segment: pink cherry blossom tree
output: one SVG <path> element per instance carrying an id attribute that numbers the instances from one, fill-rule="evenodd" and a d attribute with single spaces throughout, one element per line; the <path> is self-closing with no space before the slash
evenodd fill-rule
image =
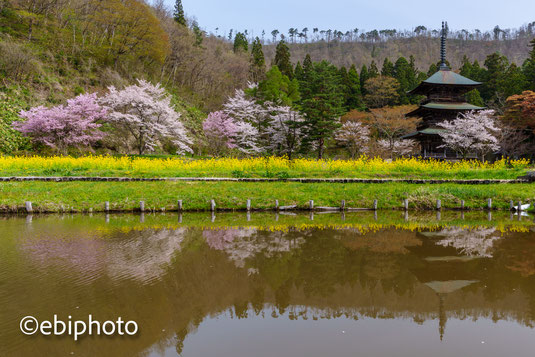
<path id="1" fill-rule="evenodd" d="M 180 120 L 180 114 L 175 111 L 171 105 L 169 96 L 160 84 L 155 85 L 143 80 L 138 80 L 138 84 L 125 87 L 123 90 L 117 90 L 114 86 L 109 87 L 109 93 L 101 99 L 101 103 L 112 109 L 106 121 L 133 137 L 132 145 L 141 155 L 162 146 L 163 142 L 167 140 L 177 146 L 177 153 L 193 152 L 190 146 L 192 142 L 188 136 L 185 128 Z"/>
<path id="2" fill-rule="evenodd" d="M 98 123 L 105 118 L 107 113 L 107 109 L 98 103 L 96 94 L 83 94 L 67 101 L 67 105 L 61 105 L 50 108 L 42 106 L 32 108 L 27 111 L 21 111 L 20 116 L 26 121 L 13 123 L 14 128 L 19 131 L 24 135 L 30 137 L 34 142 L 43 144 L 49 147 L 53 148 L 62 153 L 66 153 L 67 149 L 74 147 L 78 148 L 90 146 L 104 137 L 104 133 L 98 129 L 102 125 Z"/>
<path id="3" fill-rule="evenodd" d="M 445 129 L 445 132 L 439 134 L 445 144 L 440 147 L 451 149 L 459 153 L 465 159 L 469 153 L 474 152 L 478 153 L 484 159 L 485 155 L 500 148 L 498 136 L 500 129 L 496 124 L 493 110 L 483 110 L 481 111 L 472 111 L 462 114 L 454 120 L 438 124 L 439 127 Z"/>
<path id="4" fill-rule="evenodd" d="M 335 134 L 335 139 L 340 146 L 346 147 L 350 154 L 353 160 L 358 152 L 367 152 L 367 146 L 369 142 L 370 138 L 370 129 L 366 126 L 359 122 L 353 121 L 346 121 L 337 131 Z"/>
<path id="5" fill-rule="evenodd" d="M 218 155 L 228 149 L 236 148 L 235 138 L 236 138 L 238 131 L 238 127 L 233 119 L 223 112 L 221 111 L 217 111 L 209 114 L 203 123 L 203 130 L 208 142 L 208 145 L 214 155 Z"/>
<path id="6" fill-rule="evenodd" d="M 269 138 L 268 149 L 280 155 L 287 155 L 290 160 L 301 143 L 302 135 L 302 131 L 301 131 L 304 121 L 304 117 L 297 111 L 288 106 L 278 106 L 271 103 L 267 103 L 267 110 L 269 114 L 270 121 L 267 130 L 268 136 Z"/>

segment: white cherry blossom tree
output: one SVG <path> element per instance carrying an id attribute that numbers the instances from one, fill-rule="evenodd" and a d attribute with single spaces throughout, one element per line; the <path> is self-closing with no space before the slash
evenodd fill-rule
<path id="1" fill-rule="evenodd" d="M 389 140 L 381 139 L 377 141 L 378 146 L 384 150 L 389 152 L 392 158 L 399 156 L 405 156 L 411 154 L 417 144 L 416 140 L 408 139 L 393 139 Z"/>
<path id="2" fill-rule="evenodd" d="M 370 139 L 370 129 L 366 126 L 359 122 L 353 121 L 346 121 L 337 131 L 335 134 L 335 139 L 340 146 L 346 147 L 350 154 L 353 160 L 358 152 L 366 152 L 368 143 Z"/>
<path id="3" fill-rule="evenodd" d="M 288 106 L 278 106 L 269 102 L 267 105 L 267 111 L 269 112 L 270 120 L 267 130 L 269 138 L 268 148 L 272 151 L 280 155 L 287 155 L 290 160 L 300 145 L 302 136 L 301 128 L 302 128 L 304 121 L 304 117 L 297 111 Z"/>
<path id="4" fill-rule="evenodd" d="M 447 130 L 439 134 L 445 144 L 440 147 L 452 149 L 465 158 L 472 152 L 476 152 L 484 159 L 485 155 L 500 148 L 498 136 L 500 129 L 496 124 L 493 110 L 484 110 L 480 111 L 472 111 L 462 114 L 454 120 L 437 124 L 442 128 Z"/>
<path id="5" fill-rule="evenodd" d="M 180 114 L 173 109 L 170 102 L 170 98 L 164 89 L 159 84 L 155 85 L 143 80 L 138 80 L 138 84 L 128 86 L 121 90 L 117 90 L 114 86 L 109 87 L 109 93 L 101 99 L 101 103 L 111 109 L 107 119 L 110 124 L 133 136 L 133 146 L 141 155 L 154 150 L 163 144 L 163 140 L 168 140 L 177 146 L 177 153 L 193 152 L 190 146 L 192 142 L 180 120 Z"/>

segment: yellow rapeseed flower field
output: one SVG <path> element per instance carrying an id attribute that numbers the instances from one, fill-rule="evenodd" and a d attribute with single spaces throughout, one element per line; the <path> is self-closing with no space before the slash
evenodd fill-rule
<path id="1" fill-rule="evenodd" d="M 281 178 L 296 177 L 345 177 L 364 178 L 377 177 L 414 178 L 465 178 L 500 179 L 515 178 L 525 172 L 530 166 L 529 160 L 501 160 L 491 163 L 473 160 L 456 162 L 449 162 L 434 160 L 423 160 L 415 158 L 401 158 L 393 161 L 363 156 L 354 160 L 328 160 L 299 159 L 289 160 L 283 157 L 189 159 L 181 157 L 161 158 L 98 156 L 71 157 L 65 156 L 41 157 L 42 156 L 22 157 L 0 156 L 0 176 L 122 176 L 145 177 L 277 177 Z"/>

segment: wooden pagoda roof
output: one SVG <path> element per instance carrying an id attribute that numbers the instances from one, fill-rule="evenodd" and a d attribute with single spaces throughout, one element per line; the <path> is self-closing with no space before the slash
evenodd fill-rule
<path id="1" fill-rule="evenodd" d="M 481 110 L 485 108 L 483 107 L 476 106 L 469 103 L 463 102 L 429 102 L 422 105 L 415 110 L 411 112 L 406 114 L 407 117 L 415 117 L 422 116 L 423 113 L 427 111 L 440 110 L 465 111 L 476 110 Z"/>
<path id="2" fill-rule="evenodd" d="M 474 88 L 482 84 L 482 83 L 474 81 L 459 74 L 446 67 L 442 68 L 426 80 L 422 81 L 418 86 L 409 92 L 409 94 L 419 94 L 424 95 L 429 92 L 429 90 L 438 86 L 454 86 L 459 87 Z"/>

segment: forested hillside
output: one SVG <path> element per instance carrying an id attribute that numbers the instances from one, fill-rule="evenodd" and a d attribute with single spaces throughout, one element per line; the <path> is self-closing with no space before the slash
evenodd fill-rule
<path id="1" fill-rule="evenodd" d="M 422 98 L 407 92 L 438 70 L 439 38 L 437 31 L 418 26 L 412 33 L 386 30 L 359 33 L 357 29 L 347 32 L 313 29 L 290 29 L 288 36 L 273 30 L 271 40 L 265 36 L 252 38 L 248 33 L 231 31 L 228 36 L 206 33 L 196 21 L 187 17 L 180 0 L 176 0 L 174 9 L 167 9 L 162 0 L 150 4 L 136 0 L 0 0 L 0 152 L 9 154 L 18 152 L 103 153 L 186 153 L 200 155 L 309 155 L 315 150 L 319 158 L 326 154 L 337 155 L 343 147 L 352 158 L 364 153 L 394 157 L 417 152 L 415 143 L 402 137 L 415 130 L 417 120 L 404 118 Z M 497 27 L 491 32 L 445 31 L 448 36 L 448 61 L 453 70 L 485 84 L 468 94 L 466 100 L 474 105 L 491 107 L 499 117 L 505 113 L 508 134 L 502 145 L 510 138 L 515 150 L 521 134 L 526 147 L 507 154 L 515 157 L 532 151 L 533 133 L 532 92 L 523 92 L 535 89 L 535 54 L 534 23 L 512 30 L 503 30 Z M 140 114 L 139 107 L 150 108 Z"/>
<path id="2" fill-rule="evenodd" d="M 294 60 L 302 62 L 308 53 L 314 61 L 326 60 L 338 66 L 364 65 L 370 65 L 372 60 L 381 65 L 386 57 L 393 61 L 400 57 L 408 58 L 412 55 L 415 59 L 417 68 L 426 71 L 432 63 L 436 63 L 440 57 L 440 39 L 433 36 L 416 36 L 408 38 L 395 38 L 374 42 L 365 41 L 354 42 L 334 41 L 330 42 L 322 41 L 307 43 L 288 43 Z M 447 51 L 447 57 L 453 68 L 461 68 L 463 57 L 466 56 L 472 61 L 476 60 L 482 64 L 488 55 L 497 52 L 506 56 L 510 61 L 520 65 L 526 60 L 529 50 L 529 43 L 533 36 L 523 36 L 515 39 L 483 40 L 469 40 L 453 38 L 448 38 Z M 264 50 L 269 61 L 275 57 L 275 45 L 266 45 Z"/>
<path id="3" fill-rule="evenodd" d="M 226 96 L 246 83 L 248 72 L 248 57 L 233 52 L 231 45 L 214 37 L 208 36 L 194 23 L 189 26 L 181 25 L 174 20 L 171 12 L 160 2 L 151 6 L 136 0 L 71 1 L 57 0 L 0 0 L 0 81 L 4 92 L 9 88 L 24 96 L 28 104 L 57 103 L 75 94 L 102 89 L 110 85 L 120 86 L 130 82 L 135 78 L 143 78 L 160 82 L 172 92 L 198 108 L 206 110 L 219 106 Z"/>

